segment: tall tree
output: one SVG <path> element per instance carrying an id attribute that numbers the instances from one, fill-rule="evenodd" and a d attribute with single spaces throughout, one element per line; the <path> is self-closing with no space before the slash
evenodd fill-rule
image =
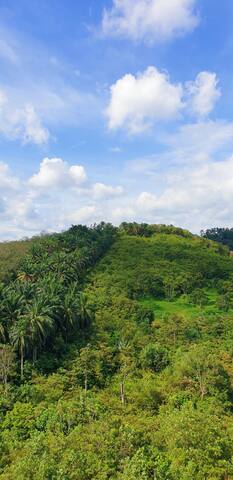
<path id="1" fill-rule="evenodd" d="M 25 352 L 28 346 L 28 335 L 26 319 L 22 317 L 13 326 L 10 332 L 10 339 L 12 344 L 14 348 L 18 353 L 20 358 L 20 364 L 21 380 L 23 380 L 24 374 L 24 364 Z"/>
<path id="2" fill-rule="evenodd" d="M 121 403 L 125 405 L 125 383 L 127 378 L 130 374 L 133 368 L 133 364 L 132 347 L 127 341 L 123 340 L 119 342 L 118 347 L 118 358 L 120 366 L 120 393 Z"/>
<path id="3" fill-rule="evenodd" d="M 9 345 L 0 345 L 0 377 L 4 385 L 5 389 L 7 388 L 8 380 L 9 376 L 13 373 L 15 364 L 15 356 L 12 347 Z"/>
<path id="4" fill-rule="evenodd" d="M 88 297 L 85 293 L 81 292 L 79 293 L 78 306 L 79 311 L 80 327 L 83 328 L 88 327 L 90 324 L 93 317 L 93 311 L 91 307 L 89 302 Z"/>
<path id="5" fill-rule="evenodd" d="M 6 334 L 5 327 L 3 324 L 3 323 L 0 322 L 0 338 L 2 342 L 5 342 L 6 338 Z"/>
<path id="6" fill-rule="evenodd" d="M 68 290 L 64 297 L 64 299 L 61 304 L 59 314 L 61 318 L 60 320 L 62 324 L 62 328 L 65 332 L 65 336 L 66 340 L 67 340 L 69 332 L 73 330 L 74 328 L 79 326 L 79 305 L 77 297 L 76 288 L 76 284 L 75 284 Z"/>
<path id="7" fill-rule="evenodd" d="M 27 305 L 24 317 L 28 334 L 28 340 L 30 348 L 32 348 L 33 362 L 35 362 L 37 358 L 37 354 L 38 348 L 42 344 L 46 337 L 49 331 L 52 329 L 53 323 L 52 316 L 51 318 L 52 313 L 51 309 L 47 306 L 40 300 L 36 299 L 32 304 Z"/>
<path id="8" fill-rule="evenodd" d="M 23 293 L 19 292 L 15 289 L 11 288 L 7 288 L 5 291 L 5 295 L 2 304 L 1 308 L 2 310 L 1 315 L 4 320 L 9 324 L 13 324 L 21 315 L 25 305 L 25 297 L 21 294 Z"/>

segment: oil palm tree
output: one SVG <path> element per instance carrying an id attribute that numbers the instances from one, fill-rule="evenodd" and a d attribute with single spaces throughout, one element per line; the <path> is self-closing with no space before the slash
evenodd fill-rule
<path id="1" fill-rule="evenodd" d="M 75 330 L 74 329 L 74 328 L 79 326 L 79 303 L 77 297 L 77 291 L 76 282 L 75 284 L 71 286 L 64 297 L 64 298 L 61 305 L 61 313 L 62 323 L 63 321 L 62 327 L 65 331 L 66 341 L 68 336 L 69 331 Z"/>
<path id="2" fill-rule="evenodd" d="M 34 279 L 34 263 L 36 263 L 32 261 L 32 257 L 29 255 L 24 258 L 19 267 L 19 270 L 17 275 L 17 279 L 22 282 L 32 282 Z"/>
<path id="3" fill-rule="evenodd" d="M 89 302 L 88 297 L 85 293 L 81 292 L 79 293 L 78 302 L 79 317 L 80 323 L 80 327 L 84 329 L 85 328 L 89 326 L 93 317 L 93 311 L 91 307 Z"/>
<path id="4" fill-rule="evenodd" d="M 28 338 L 29 345 L 32 350 L 33 362 L 35 362 L 37 358 L 38 347 L 40 347 L 53 327 L 52 310 L 49 306 L 45 305 L 43 301 L 37 298 L 32 304 L 28 304 L 25 311 L 24 318 L 26 323 Z"/>
<path id="5" fill-rule="evenodd" d="M 15 289 L 9 289 L 11 288 L 7 289 L 6 289 L 4 298 L 2 304 L 2 309 L 1 313 L 2 319 L 6 321 L 8 325 L 9 324 L 12 325 L 20 317 L 25 306 L 25 298 L 23 294 Z"/>
<path id="6" fill-rule="evenodd" d="M 6 332 L 4 324 L 0 322 L 0 340 L 1 342 L 5 342 L 6 340 Z"/>
<path id="7" fill-rule="evenodd" d="M 28 336 L 26 319 L 22 317 L 12 326 L 10 333 L 10 339 L 11 343 L 14 348 L 18 353 L 20 358 L 20 364 L 21 380 L 23 380 L 24 372 L 24 363 L 25 353 L 28 346 Z"/>

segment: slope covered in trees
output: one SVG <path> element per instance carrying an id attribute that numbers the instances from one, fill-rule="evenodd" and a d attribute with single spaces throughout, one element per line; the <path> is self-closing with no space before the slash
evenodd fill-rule
<path id="1" fill-rule="evenodd" d="M 7 480 L 108 480 L 204 480 L 233 480 L 233 368 L 233 260 L 224 246 L 173 227 L 139 224 L 122 224 L 117 230 L 106 223 L 92 228 L 72 227 L 68 232 L 35 240 L 31 250 L 11 277 L 5 278 L 1 286 L 1 327 L 0 370 L 1 380 L 0 479 Z"/>
<path id="2" fill-rule="evenodd" d="M 213 228 L 211 229 L 207 229 L 206 231 L 202 231 L 201 233 L 203 237 L 223 244 L 227 246 L 232 252 L 233 250 L 233 228 Z"/>

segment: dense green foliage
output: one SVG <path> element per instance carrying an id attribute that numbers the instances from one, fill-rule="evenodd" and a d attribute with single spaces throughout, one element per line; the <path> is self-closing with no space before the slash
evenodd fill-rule
<path id="1" fill-rule="evenodd" d="M 1 285 L 0 372 L 1 381 L 0 480 L 11 480 L 229 480 L 233 478 L 233 261 L 227 248 L 174 227 L 135 224 L 122 224 L 117 230 L 105 223 L 92 228 L 72 227 L 68 232 L 38 239 L 33 244 L 30 254 L 26 256 L 10 279 L 6 277 Z"/>
<path id="2" fill-rule="evenodd" d="M 7 275 L 16 269 L 22 257 L 29 251 L 32 241 L 33 240 L 24 240 L 20 241 L 15 241 L 0 243 L 0 281 Z"/>
<path id="3" fill-rule="evenodd" d="M 203 237 L 223 244 L 224 245 L 228 246 L 231 251 L 233 251 L 233 228 L 214 228 L 210 229 L 205 230 L 207 231 L 202 231 L 201 233 Z"/>

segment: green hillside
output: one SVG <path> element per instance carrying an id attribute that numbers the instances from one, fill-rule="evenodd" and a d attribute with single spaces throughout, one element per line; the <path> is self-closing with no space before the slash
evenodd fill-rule
<path id="1" fill-rule="evenodd" d="M 158 225 L 123 224 L 118 229 L 103 223 L 91 228 L 73 227 L 65 233 L 52 235 L 33 242 L 29 252 L 20 262 L 11 277 L 5 277 L 1 286 L 0 319 L 1 344 L 0 349 L 1 405 L 0 446 L 0 480 L 233 480 L 233 262 L 227 247 L 177 228 Z"/>

